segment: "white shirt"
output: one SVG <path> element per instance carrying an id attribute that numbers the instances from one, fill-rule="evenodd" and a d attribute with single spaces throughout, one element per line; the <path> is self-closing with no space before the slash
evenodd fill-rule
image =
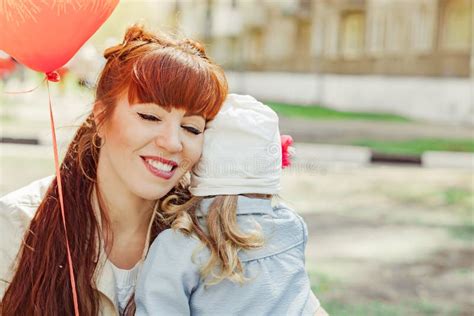
<path id="1" fill-rule="evenodd" d="M 113 264 L 111 265 L 115 279 L 116 298 L 118 302 L 120 314 L 123 314 L 124 310 L 128 303 L 131 297 L 135 290 L 136 281 L 142 265 L 140 261 L 133 268 L 129 269 L 123 269 L 119 268 Z"/>

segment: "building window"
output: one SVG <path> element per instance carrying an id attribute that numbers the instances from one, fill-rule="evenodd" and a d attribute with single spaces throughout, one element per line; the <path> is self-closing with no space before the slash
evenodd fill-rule
<path id="1" fill-rule="evenodd" d="M 328 11 L 326 15 L 324 16 L 323 21 L 323 32 L 322 36 L 323 40 L 323 46 L 324 56 L 331 58 L 336 58 L 338 55 L 338 51 L 339 25 L 340 27 L 339 19 L 339 15 L 334 11 Z"/>
<path id="2" fill-rule="evenodd" d="M 370 54 L 376 56 L 383 54 L 385 46 L 385 42 L 386 14 L 386 10 L 380 6 L 376 6 L 372 4 L 368 11 L 367 24 L 367 32 L 366 30 L 367 38 L 367 49 Z"/>
<path id="3" fill-rule="evenodd" d="M 394 56 L 403 56 L 412 49 L 410 46 L 410 18 L 409 14 L 413 7 L 407 5 L 407 3 L 392 3 L 385 9 L 389 10 L 386 15 L 385 42 L 384 44 L 385 48 L 385 53 Z"/>
<path id="4" fill-rule="evenodd" d="M 433 41 L 435 37 L 436 13 L 436 7 L 428 2 L 415 4 L 414 8 L 410 10 L 411 16 L 411 25 L 410 36 L 411 42 L 410 47 L 417 53 L 422 53 L 426 54 L 431 52 L 433 48 Z"/>
<path id="5" fill-rule="evenodd" d="M 347 11 L 342 13 L 341 20 L 340 51 L 345 58 L 355 58 L 360 56 L 364 53 L 365 39 L 365 15 L 363 11 Z"/>
<path id="6" fill-rule="evenodd" d="M 444 6 L 441 6 L 441 45 L 442 49 L 452 51 L 462 51 L 470 49 L 471 41 L 471 28 L 472 12 L 471 7 L 472 3 L 471 0 L 449 0 L 444 2 Z"/>

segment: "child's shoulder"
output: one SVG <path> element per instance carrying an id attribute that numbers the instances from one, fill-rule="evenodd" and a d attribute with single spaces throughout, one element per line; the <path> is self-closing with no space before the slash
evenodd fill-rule
<path id="1" fill-rule="evenodd" d="M 156 237 L 151 246 L 148 255 L 155 257 L 161 257 L 166 256 L 172 258 L 180 258 L 180 260 L 197 259 L 202 260 L 202 257 L 206 255 L 206 250 L 197 252 L 198 249 L 203 249 L 202 244 L 198 237 L 192 234 L 188 235 L 177 229 L 170 228 L 164 230 Z"/>
<path id="2" fill-rule="evenodd" d="M 179 249 L 181 251 L 188 249 L 194 249 L 200 242 L 196 235 L 189 235 L 177 229 L 170 228 L 162 231 L 156 238 L 152 246 L 155 245 L 168 246 Z"/>
<path id="3" fill-rule="evenodd" d="M 294 210 L 283 203 L 279 203 L 273 207 L 273 211 L 272 216 L 259 216 L 255 218 L 263 234 L 264 240 L 264 246 L 258 249 L 246 252 L 242 252 L 241 257 L 242 261 L 248 261 L 260 259 L 280 254 L 290 250 L 301 245 L 304 245 L 307 239 L 307 227 L 302 217 Z"/>
<path id="4" fill-rule="evenodd" d="M 286 204 L 282 202 L 278 202 L 274 207 L 273 205 L 273 210 L 276 218 L 279 218 L 293 224 L 298 227 L 302 228 L 301 226 L 305 224 L 305 223 L 304 219 L 300 216 L 296 210 L 290 207 Z"/>
<path id="5" fill-rule="evenodd" d="M 307 227 L 305 222 L 301 215 L 298 214 L 296 210 L 290 207 L 286 203 L 280 202 L 273 206 L 273 216 L 268 221 L 270 226 L 279 228 L 280 234 L 285 234 L 294 235 L 300 242 L 302 237 L 305 237 Z"/>

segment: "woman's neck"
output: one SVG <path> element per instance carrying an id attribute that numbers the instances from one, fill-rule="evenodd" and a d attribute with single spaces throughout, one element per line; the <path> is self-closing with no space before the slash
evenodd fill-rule
<path id="1" fill-rule="evenodd" d="M 143 258 L 150 223 L 153 212 L 154 202 L 141 199 L 136 199 L 125 194 L 121 188 L 109 183 L 112 181 L 104 181 L 98 175 L 96 191 L 96 196 L 100 202 L 102 208 L 107 221 L 107 225 L 102 225 L 102 236 L 104 240 L 104 249 L 109 260 L 116 266 L 123 269 L 129 269 L 135 266 L 137 262 Z"/>

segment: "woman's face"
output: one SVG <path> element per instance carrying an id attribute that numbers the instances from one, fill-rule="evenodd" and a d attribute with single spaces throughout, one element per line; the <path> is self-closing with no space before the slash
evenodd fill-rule
<path id="1" fill-rule="evenodd" d="M 118 101 L 111 118 L 104 123 L 99 132 L 103 142 L 98 165 L 103 168 L 101 175 L 103 177 L 102 182 L 111 183 L 114 187 L 122 186 L 124 190 L 140 198 L 148 200 L 155 200 L 161 198 L 175 186 L 179 180 L 200 159 L 203 142 L 203 132 L 205 128 L 205 119 L 198 114 L 187 113 L 183 110 L 172 108 L 169 112 L 157 104 L 129 104 L 127 96 L 123 96 Z"/>

